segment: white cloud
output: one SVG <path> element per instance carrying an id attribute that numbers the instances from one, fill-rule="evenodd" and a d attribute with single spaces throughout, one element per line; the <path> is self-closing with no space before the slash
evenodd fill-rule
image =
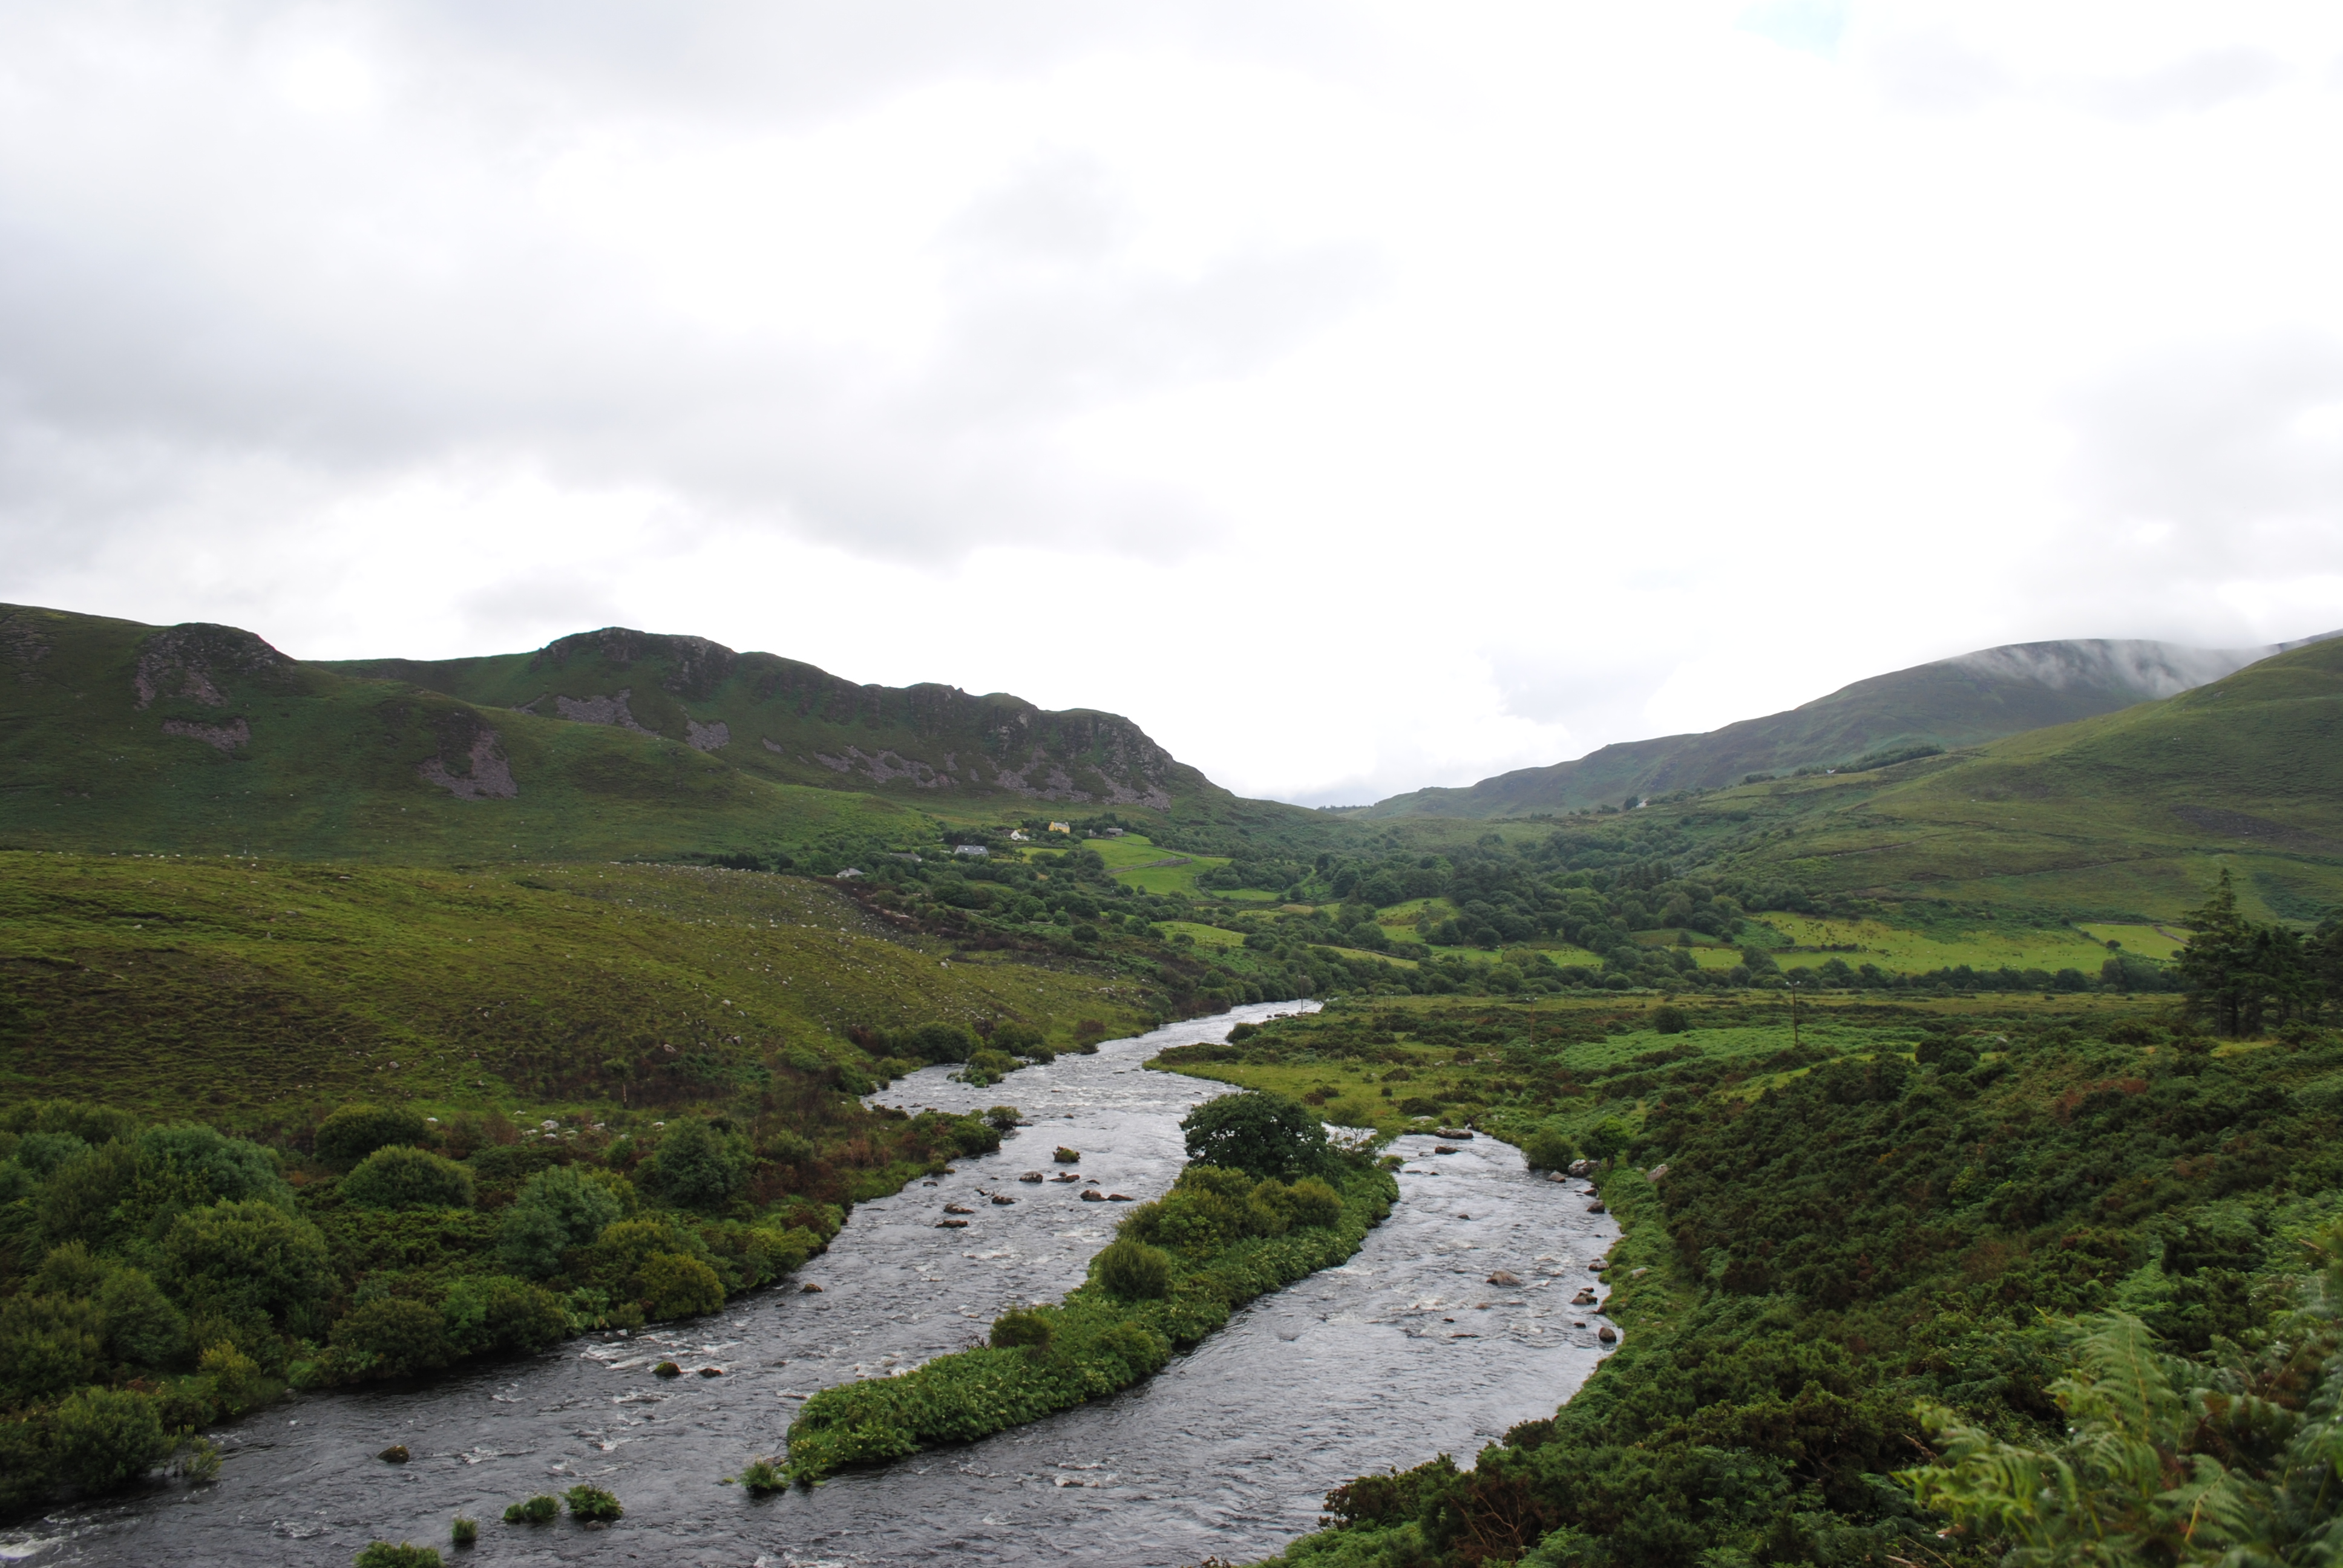
<path id="1" fill-rule="evenodd" d="M 1789 706 L 1867 674 L 2006 639 L 2144 635 L 2235 646 L 2343 626 L 2343 306 L 2325 153 L 2343 129 L 2343 21 L 2312 6 L 1729 4 L 1645 7 L 959 5 L 315 8 L 114 5 L 0 13 L 0 597 L 152 619 L 235 619 L 310 656 L 478 653 L 616 620 L 775 649 L 865 680 L 934 679 L 1124 711 L 1233 788 L 1312 800 L 1367 799 Z"/>

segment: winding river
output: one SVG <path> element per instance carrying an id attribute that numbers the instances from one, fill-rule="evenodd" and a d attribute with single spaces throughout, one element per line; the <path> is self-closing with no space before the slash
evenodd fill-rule
<path id="1" fill-rule="evenodd" d="M 537 1359 L 478 1368 L 420 1389 L 297 1396 L 213 1434 L 226 1458 L 216 1481 L 73 1508 L 0 1534 L 0 1563 L 346 1564 L 370 1538 L 441 1544 L 457 1513 L 481 1521 L 480 1543 L 451 1562 L 759 1565 L 1047 1563 L 1171 1565 L 1258 1556 L 1314 1526 L 1325 1491 L 1350 1476 L 1449 1452 L 1463 1459 L 1518 1421 L 1552 1414 L 1600 1359 L 1595 1320 L 1568 1304 L 1617 1231 L 1567 1187 L 1531 1176 L 1514 1149 L 1481 1137 L 1443 1154 L 1428 1136 L 1402 1139 L 1401 1202 L 1353 1261 L 1242 1310 L 1225 1330 L 1139 1388 L 989 1439 L 759 1500 L 718 1483 L 755 1455 L 773 1452 L 804 1396 L 838 1381 L 893 1372 L 977 1341 L 1007 1307 L 1056 1298 L 1077 1282 L 1126 1208 L 1078 1197 L 1088 1181 L 1141 1200 L 1167 1189 L 1183 1159 L 1178 1120 L 1222 1087 L 1141 1067 L 1165 1046 L 1223 1038 L 1232 1024 L 1294 1010 L 1269 1003 L 1174 1025 L 972 1090 L 934 1068 L 899 1081 L 874 1101 L 960 1111 L 1014 1101 L 1031 1121 L 997 1152 L 857 1209 L 830 1250 L 788 1285 L 742 1297 L 711 1318 L 638 1333 L 586 1336 Z M 504 1526 L 505 1503 L 584 1480 L 618 1493 L 628 1514 L 610 1528 Z M 1081 1151 L 1082 1182 L 1021 1183 L 1061 1143 Z M 720 1374 L 660 1382 L 650 1368 L 664 1358 Z M 940 1228 L 947 1201 L 970 1210 L 965 1228 Z M 400 1466 L 373 1457 L 394 1442 L 415 1456 Z"/>

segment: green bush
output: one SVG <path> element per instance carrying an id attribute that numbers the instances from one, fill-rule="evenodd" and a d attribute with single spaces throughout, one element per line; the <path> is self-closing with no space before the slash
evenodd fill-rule
<path id="1" fill-rule="evenodd" d="M 360 1551 L 354 1559 L 355 1568 L 444 1568 L 444 1557 L 436 1548 L 416 1546 L 404 1542 L 395 1544 L 377 1540 Z"/>
<path id="2" fill-rule="evenodd" d="M 455 1356 L 536 1352 L 550 1346 L 568 1335 L 568 1319 L 558 1297 L 541 1287 L 507 1275 L 474 1275 L 457 1280 L 441 1303 L 441 1314 L 449 1347 Z"/>
<path id="3" fill-rule="evenodd" d="M 753 1151 L 746 1138 L 728 1128 L 696 1118 L 685 1118 L 670 1123 L 661 1136 L 652 1162 L 651 1185 L 661 1196 L 684 1208 L 710 1209 L 721 1205 L 745 1184 L 754 1164 Z"/>
<path id="4" fill-rule="evenodd" d="M 289 1210 L 294 1195 L 269 1151 L 247 1141 L 227 1137 L 206 1124 L 186 1124 L 152 1129 L 141 1134 L 136 1142 L 136 1173 L 133 1200 L 149 1235 L 157 1235 L 171 1218 L 186 1210 L 223 1201 L 262 1201 Z"/>
<path id="5" fill-rule="evenodd" d="M 1098 1282 L 1111 1295 L 1125 1302 L 1160 1299 L 1169 1292 L 1171 1261 L 1166 1252 L 1135 1241 L 1119 1240 L 1098 1254 L 1096 1262 Z"/>
<path id="6" fill-rule="evenodd" d="M 19 1295 L 0 1300 L 0 1392 L 11 1403 L 55 1392 L 98 1379 L 105 1365 L 102 1314 L 96 1303 L 56 1295 Z"/>
<path id="7" fill-rule="evenodd" d="M 1052 1337 L 1052 1327 L 1048 1317 L 1039 1312 L 1018 1310 L 1004 1314 L 994 1322 L 990 1329 L 990 1343 L 996 1348 L 1047 1351 Z"/>
<path id="8" fill-rule="evenodd" d="M 206 1347 L 198 1361 L 198 1374 L 209 1383 L 214 1400 L 229 1414 L 241 1414 L 254 1407 L 266 1396 L 268 1387 L 264 1370 L 255 1359 L 242 1352 L 232 1341 L 221 1340 Z"/>
<path id="9" fill-rule="evenodd" d="M 1584 1147 L 1588 1157 L 1599 1161 L 1609 1161 L 1624 1152 L 1634 1141 L 1634 1128 L 1619 1118 L 1607 1118 L 1585 1134 Z"/>
<path id="10" fill-rule="evenodd" d="M 504 1523 L 510 1524 L 541 1524 L 552 1522 L 560 1513 L 560 1501 L 554 1497 L 541 1494 L 507 1506 L 502 1515 Z"/>
<path id="11" fill-rule="evenodd" d="M 70 1396 L 58 1406 L 50 1422 L 50 1439 L 57 1477 L 66 1484 L 93 1493 L 112 1490 L 143 1474 L 167 1456 L 174 1444 L 165 1432 L 154 1401 L 138 1392 L 91 1387 Z"/>
<path id="12" fill-rule="evenodd" d="M 1181 1122 L 1190 1161 L 1243 1171 L 1255 1177 L 1284 1180 L 1325 1171 L 1332 1156 L 1323 1126 L 1313 1111 L 1282 1096 L 1248 1091 L 1216 1098 L 1197 1107 Z"/>
<path id="13" fill-rule="evenodd" d="M 427 1141 L 428 1126 L 420 1114 L 402 1108 L 387 1108 L 366 1104 L 352 1104 L 342 1107 L 327 1117 L 317 1129 L 311 1145 L 317 1160 L 333 1170 L 347 1171 L 377 1149 L 391 1145 L 418 1145 Z"/>
<path id="14" fill-rule="evenodd" d="M 45 1178 L 33 1199 L 35 1218 L 41 1234 L 53 1242 L 80 1240 L 97 1245 L 111 1239 L 138 1179 L 136 1151 L 129 1141 L 118 1141 L 88 1148 L 64 1160 Z"/>
<path id="15" fill-rule="evenodd" d="M 1678 1034 L 1687 1031 L 1691 1026 L 1687 1016 L 1684 1010 L 1672 1004 L 1664 1004 L 1653 1010 L 1650 1016 L 1650 1023 L 1653 1030 L 1661 1034 Z"/>
<path id="16" fill-rule="evenodd" d="M 1318 1177 L 1304 1177 L 1292 1184 L 1288 1191 L 1287 1207 L 1293 1225 L 1318 1228 L 1330 1228 L 1339 1223 L 1342 1211 L 1342 1199 L 1332 1184 Z"/>
<path id="17" fill-rule="evenodd" d="M 559 1272 L 564 1251 L 592 1242 L 625 1212 L 623 1181 L 596 1181 L 567 1166 L 544 1170 L 530 1178 L 501 1216 L 498 1254 L 505 1266 L 517 1275 L 541 1280 Z"/>
<path id="18" fill-rule="evenodd" d="M 1133 1382 L 1159 1372 L 1168 1360 L 1172 1350 L 1168 1340 L 1134 1322 L 1121 1322 L 1108 1330 L 1096 1342 L 1096 1350 L 1117 1360 L 1128 1369 L 1130 1380 Z"/>
<path id="19" fill-rule="evenodd" d="M 469 1546 L 477 1543 L 478 1529 L 477 1522 L 467 1516 L 459 1514 L 451 1519 L 450 1536 L 452 1544 L 458 1546 Z"/>
<path id="20" fill-rule="evenodd" d="M 315 1226 L 264 1201 L 245 1201 L 193 1210 L 180 1216 L 165 1237 L 162 1247 L 166 1271 L 181 1300 L 199 1311 L 207 1307 L 231 1317 L 245 1312 L 264 1315 L 281 1329 L 291 1318 L 321 1302 L 333 1282 L 327 1246 Z"/>
<path id="21" fill-rule="evenodd" d="M 566 1491 L 562 1497 L 572 1517 L 583 1521 L 614 1521 L 623 1516 L 623 1508 L 613 1493 L 582 1483 Z"/>
<path id="22" fill-rule="evenodd" d="M 1528 1168 L 1534 1171 L 1555 1171 L 1564 1169 L 1577 1158 L 1576 1150 L 1571 1139 L 1558 1130 L 1543 1127 L 1525 1140 L 1522 1147 Z"/>
<path id="23" fill-rule="evenodd" d="M 330 1343 L 355 1374 L 377 1378 L 404 1378 L 444 1368 L 455 1358 L 440 1312 L 420 1302 L 397 1298 L 382 1298 L 362 1304 L 332 1326 Z"/>
<path id="24" fill-rule="evenodd" d="M 464 1166 L 435 1153 L 411 1146 L 391 1145 L 373 1151 L 342 1181 L 339 1191 L 345 1201 L 364 1209 L 398 1210 L 423 1208 L 471 1208 L 474 1198 L 473 1173 Z"/>
<path id="25" fill-rule="evenodd" d="M 759 1496 L 786 1489 L 789 1483 L 786 1472 L 768 1459 L 758 1458 L 745 1467 L 738 1479 L 739 1484 L 751 1494 Z"/>
<path id="26" fill-rule="evenodd" d="M 660 1253 L 649 1257 L 635 1273 L 635 1289 L 646 1312 L 656 1318 L 673 1318 L 715 1312 L 722 1306 L 725 1298 L 722 1283 L 711 1267 L 698 1259 L 678 1253 Z"/>

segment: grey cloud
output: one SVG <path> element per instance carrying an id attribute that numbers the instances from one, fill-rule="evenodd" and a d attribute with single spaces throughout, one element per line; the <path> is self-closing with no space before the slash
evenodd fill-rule
<path id="1" fill-rule="evenodd" d="M 839 114 L 941 76 L 1039 69 L 1089 50 L 1173 38 L 1199 50 L 1274 57 L 1358 35 L 1317 6 L 968 5 L 520 5 L 340 12 L 392 74 L 433 81 L 390 146 L 301 147 L 301 126 L 178 124 L 206 101 L 75 115 L 43 159 L 0 157 L 0 499 L 13 547 L 66 554 L 187 504 L 206 473 L 258 464 L 328 484 L 471 462 L 520 461 L 566 483 L 648 485 L 737 520 L 788 528 L 864 552 L 920 558 L 1003 543 L 1090 543 L 1166 555 L 1205 539 L 1212 523 L 1180 487 L 1094 477 L 1067 431 L 1073 419 L 1277 359 L 1355 305 L 1374 284 L 1373 257 L 1341 247 L 1231 254 L 1184 276 L 1165 276 L 1129 254 L 1130 218 L 1107 172 L 1078 161 L 1040 165 L 976 204 L 938 237 L 950 266 L 944 325 L 927 363 L 891 372 L 775 335 L 679 319 L 617 264 L 578 253 L 533 219 L 531 182 L 546 151 L 632 114 L 756 118 L 767 130 Z M 166 22 L 237 71 L 287 11 L 251 5 Z M 0 53 L 37 64 L 66 46 L 25 12 L 0 17 Z M 106 136 L 152 153 L 124 160 Z M 64 517 L 79 538 L 49 537 Z"/>

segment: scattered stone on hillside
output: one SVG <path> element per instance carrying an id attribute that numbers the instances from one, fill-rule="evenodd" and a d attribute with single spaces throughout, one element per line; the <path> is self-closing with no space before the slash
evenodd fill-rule
<path id="1" fill-rule="evenodd" d="M 402 1444 L 395 1444 L 378 1452 L 377 1458 L 385 1462 L 396 1464 L 403 1464 L 408 1462 L 410 1456 L 408 1448 Z"/>
<path id="2" fill-rule="evenodd" d="M 1657 1181 L 1667 1175 L 1670 1168 L 1668 1164 L 1664 1162 L 1653 1168 L 1645 1173 L 1648 1181 Z"/>

